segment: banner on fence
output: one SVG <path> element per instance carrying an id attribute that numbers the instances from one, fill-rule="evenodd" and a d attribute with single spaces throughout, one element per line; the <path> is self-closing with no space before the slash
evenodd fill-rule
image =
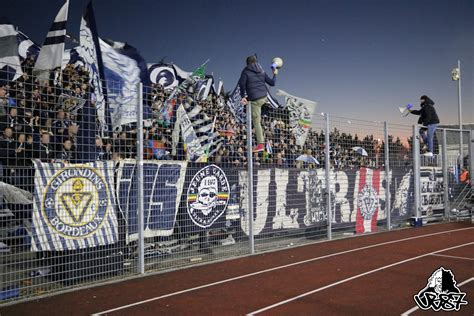
<path id="1" fill-rule="evenodd" d="M 162 236 L 170 236 L 173 232 L 180 203 L 185 179 L 187 162 L 170 161 L 146 161 L 143 166 L 144 170 L 144 176 L 143 180 L 144 190 L 144 238 Z M 137 176 L 137 165 L 135 160 L 122 160 L 119 164 L 117 174 L 118 208 L 126 222 L 126 243 L 138 240 L 138 188 L 139 180 Z"/>
<path id="2" fill-rule="evenodd" d="M 33 223 L 31 234 L 32 240 L 32 251 L 57 251 L 74 250 L 116 243 L 118 239 L 118 227 L 116 214 L 114 208 L 115 203 L 114 196 L 114 169 L 113 162 L 98 162 L 83 164 L 66 165 L 62 163 L 43 163 L 36 159 L 35 164 L 36 169 L 34 203 L 32 219 Z"/>
<path id="3" fill-rule="evenodd" d="M 327 222 L 326 190 L 325 169 L 300 170 L 296 169 L 261 169 L 254 172 L 254 182 L 255 194 L 253 221 L 254 235 L 263 235 L 277 230 L 288 229 L 302 229 L 313 226 L 325 226 Z M 330 171 L 331 185 L 330 189 L 333 227 L 350 224 L 354 226 L 354 230 L 360 233 L 376 230 L 376 222 L 387 219 L 386 206 L 386 194 L 385 171 L 362 168 L 358 170 Z M 413 193 L 411 173 L 400 170 L 392 170 L 388 178 L 401 184 L 396 191 L 392 184 L 390 195 L 394 206 L 391 213 L 392 218 L 406 215 L 410 208 Z M 240 202 L 241 214 L 240 225 L 243 232 L 249 236 L 249 219 L 247 194 L 248 190 L 248 180 L 247 171 L 241 170 L 239 174 Z"/>
<path id="4" fill-rule="evenodd" d="M 441 167 L 421 167 L 420 172 L 421 203 L 422 212 L 426 213 L 422 215 L 434 216 L 432 215 L 444 215 L 445 202 L 444 199 L 444 182 L 443 171 Z"/>
<path id="5" fill-rule="evenodd" d="M 208 165 L 200 163 L 189 163 L 186 174 L 186 179 L 184 187 L 180 210 L 179 221 L 184 233 L 194 233 L 218 227 L 224 227 L 226 221 L 233 220 L 239 220 L 239 200 L 238 171 L 234 169 L 228 168 L 214 164 Z"/>

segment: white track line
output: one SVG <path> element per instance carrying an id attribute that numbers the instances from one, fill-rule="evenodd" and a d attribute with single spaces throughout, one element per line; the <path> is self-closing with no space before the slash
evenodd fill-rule
<path id="1" fill-rule="evenodd" d="M 400 315 L 402 316 L 407 316 L 419 309 L 419 307 L 418 306 L 414 306 L 414 307 L 405 312 Z M 459 287 L 460 287 L 472 281 L 474 281 L 474 277 L 472 277 L 456 285 Z"/>
<path id="2" fill-rule="evenodd" d="M 474 261 L 474 258 L 470 258 L 457 256 L 446 255 L 438 254 L 433 254 L 433 256 L 445 257 L 450 258 L 458 259 L 467 260 Z"/>
<path id="3" fill-rule="evenodd" d="M 389 268 L 412 261 L 425 257 L 426 257 L 439 252 L 446 251 L 462 247 L 469 245 L 474 245 L 474 242 L 464 244 L 460 245 L 442 249 L 407 259 L 390 264 L 385 266 L 362 273 L 339 281 L 333 283 L 299 295 L 291 298 L 260 309 L 249 313 L 247 315 L 251 316 L 288 303 L 310 295 L 324 290 L 349 281 L 380 271 Z"/>
<path id="4" fill-rule="evenodd" d="M 313 258 L 267 269 L 219 281 L 187 289 L 140 301 L 104 311 L 91 314 L 95 316 L 113 312 L 124 309 L 162 299 L 190 292 L 197 290 L 238 280 L 269 272 L 310 262 L 324 259 L 340 255 L 354 252 L 391 244 L 406 241 L 449 233 L 474 229 L 474 227 L 464 228 L 451 230 L 404 238 L 362 247 L 348 250 L 331 254 Z"/>

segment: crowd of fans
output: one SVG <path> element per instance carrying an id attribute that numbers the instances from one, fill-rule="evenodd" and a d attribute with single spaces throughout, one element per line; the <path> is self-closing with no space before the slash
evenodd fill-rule
<path id="1" fill-rule="evenodd" d="M 324 167 L 325 161 L 324 147 L 325 139 L 323 130 L 318 132 L 312 129 L 309 132 L 304 146 L 298 146 L 289 126 L 287 110 L 276 110 L 268 108 L 263 108 L 262 124 L 267 142 L 265 153 L 253 156 L 255 164 L 265 166 L 308 168 Z M 215 127 L 223 139 L 223 144 L 210 158 L 211 162 L 236 167 L 245 167 L 247 162 L 247 142 L 246 125 L 238 122 L 225 104 L 223 95 L 219 96 L 214 95 L 207 100 L 198 102 L 203 111 L 211 118 L 217 116 Z M 356 168 L 363 166 L 377 168 L 383 165 L 384 143 L 369 134 L 360 140 L 357 135 L 342 133 L 335 129 L 330 135 L 331 141 L 330 157 L 332 166 L 339 169 L 348 168 Z M 161 115 L 166 100 L 170 95 L 171 91 L 164 90 L 159 84 L 154 84 L 151 96 L 152 108 L 156 118 L 154 126 L 146 136 L 158 140 L 161 147 L 171 152 L 171 140 L 172 128 Z M 390 136 L 390 150 L 398 157 L 393 157 L 396 163 L 406 164 L 409 159 L 408 148 L 404 146 L 399 138 L 395 140 Z M 320 165 L 315 165 L 301 162 L 296 159 L 303 154 L 310 155 L 316 158 Z M 356 145 L 367 149 L 368 155 L 362 156 L 353 150 Z M 169 155 L 165 155 L 163 159 L 174 159 Z M 150 153 L 149 157 L 154 158 Z"/>
<path id="2" fill-rule="evenodd" d="M 23 61 L 23 75 L 14 81 L 0 81 L 0 127 L 1 135 L 0 174 L 2 181 L 32 189 L 33 168 L 31 159 L 39 159 L 44 162 L 66 162 L 73 163 L 79 161 L 83 153 L 77 152 L 77 141 L 81 134 L 81 108 L 91 89 L 87 70 L 79 65 L 67 65 L 63 70 L 59 69 L 51 71 L 49 79 L 41 80 L 33 74 L 34 59 L 28 58 Z M 310 130 L 304 146 L 297 146 L 289 125 L 287 109 L 275 110 L 268 108 L 263 111 L 262 124 L 267 142 L 265 152 L 253 156 L 255 166 L 311 168 L 325 167 L 324 142 L 324 131 Z M 236 167 L 245 167 L 247 163 L 247 138 L 245 125 L 238 122 L 225 104 L 224 94 L 219 96 L 211 94 L 206 100 L 196 101 L 206 115 L 211 118 L 217 117 L 214 127 L 222 139 L 221 144 L 209 157 L 210 162 Z M 160 84 L 153 84 L 149 92 L 144 96 L 154 115 L 145 129 L 145 159 L 181 160 L 186 158 L 182 143 L 177 146 L 178 150 L 173 150 L 172 146 L 173 120 L 163 118 L 165 102 L 172 92 L 164 89 Z M 377 168 L 383 165 L 383 144 L 371 135 L 359 139 L 357 135 L 347 134 L 334 129 L 331 135 L 330 160 L 334 168 L 355 168 L 362 166 Z M 115 160 L 136 157 L 136 129 L 132 124 L 107 137 L 95 136 L 95 152 L 97 160 Z M 390 146 L 395 146 L 393 152 L 398 153 L 397 161 L 401 161 L 408 148 L 404 147 L 399 138 L 394 142 L 392 138 Z M 303 154 L 314 156 L 320 165 L 304 163 L 296 159 Z M 351 149 L 355 146 L 363 147 L 368 152 L 368 156 L 362 156 Z M 178 95 L 174 104 L 176 108 L 179 103 L 186 100 L 186 95 Z M 158 157 L 153 149 L 160 149 Z"/>

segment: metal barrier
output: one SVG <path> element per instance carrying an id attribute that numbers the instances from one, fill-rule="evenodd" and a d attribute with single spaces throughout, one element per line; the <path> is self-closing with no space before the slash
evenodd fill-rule
<path id="1" fill-rule="evenodd" d="M 134 86 L 125 92 L 129 102 L 120 108 L 116 98 L 124 97 L 122 84 L 107 82 L 110 97 L 105 104 L 91 96 L 87 72 L 83 68 L 70 65 L 61 72 L 62 79 L 42 83 L 25 67 L 27 75 L 0 87 L 2 134 L 0 160 L 1 181 L 0 234 L 0 305 L 64 290 L 68 288 L 102 283 L 106 280 L 128 278 L 154 271 L 165 271 L 314 242 L 388 230 L 409 224 L 412 218 L 421 218 L 424 222 L 464 220 L 469 212 L 471 189 L 466 172 L 470 172 L 472 184 L 472 132 L 464 131 L 466 157 L 459 158 L 459 130 L 438 129 L 438 148 L 433 158 L 420 155 L 419 127 L 351 119 L 316 113 L 308 123 L 287 107 L 276 109 L 264 107 L 260 116 L 248 114 L 239 118 L 230 111 L 223 94 L 202 97 L 203 78 L 183 82 L 174 91 L 166 91 L 158 84 L 148 87 Z M 108 130 L 108 112 L 135 117 Z M 263 151 L 252 153 L 258 121 L 263 126 Z"/>

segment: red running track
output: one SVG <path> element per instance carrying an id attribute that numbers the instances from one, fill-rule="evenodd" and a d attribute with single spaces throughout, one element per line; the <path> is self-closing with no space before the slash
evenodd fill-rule
<path id="1" fill-rule="evenodd" d="M 415 306 L 413 295 L 426 286 L 428 277 L 441 266 L 453 270 L 457 284 L 474 277 L 474 226 L 466 223 L 449 223 L 395 231 L 315 244 L 274 252 L 160 274 L 58 295 L 37 300 L 0 308 L 0 315 L 88 315 L 96 313 L 111 315 L 155 315 L 159 314 L 180 315 L 242 315 L 256 312 L 263 315 L 400 315 Z M 474 283 L 474 279 L 459 288 L 467 294 L 466 299 L 470 304 L 461 307 L 459 315 L 474 315 Z M 422 314 L 419 310 L 410 315 Z"/>

